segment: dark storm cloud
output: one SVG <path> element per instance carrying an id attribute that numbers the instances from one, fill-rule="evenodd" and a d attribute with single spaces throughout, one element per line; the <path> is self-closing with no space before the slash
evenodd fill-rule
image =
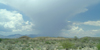
<path id="1" fill-rule="evenodd" d="M 0 32 L 12 32 L 12 29 L 8 28 L 4 28 L 4 26 L 0 25 Z"/>
<path id="2" fill-rule="evenodd" d="M 58 18 L 53 18 L 55 19 L 42 20 L 39 21 L 41 22 L 37 22 L 36 25 L 36 29 L 39 30 L 40 30 L 40 35 L 44 36 L 42 35 L 46 36 L 44 35 L 49 36 L 54 36 L 57 35 L 55 36 L 59 35 L 59 34 L 61 30 L 61 29 L 65 28 L 66 25 L 67 27 L 66 29 L 70 29 L 68 26 L 69 25 L 71 25 L 63 20 L 65 19 L 62 19 L 62 20 Z"/>

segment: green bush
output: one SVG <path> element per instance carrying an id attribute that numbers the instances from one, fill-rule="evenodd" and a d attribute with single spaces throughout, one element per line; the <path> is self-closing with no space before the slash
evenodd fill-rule
<path id="1" fill-rule="evenodd" d="M 1 37 L 0 39 L 0 43 L 2 41 Z"/>
<path id="2" fill-rule="evenodd" d="M 97 45 L 96 47 L 99 49 L 97 50 L 100 50 L 100 43 L 98 44 Z"/>
<path id="3" fill-rule="evenodd" d="M 46 41 L 45 44 L 52 44 L 48 41 Z"/>
<path id="4" fill-rule="evenodd" d="M 86 43 L 89 42 L 89 37 L 83 37 L 81 40 L 82 43 Z"/>
<path id="5" fill-rule="evenodd" d="M 73 48 L 74 44 L 68 41 L 64 41 L 66 42 L 61 42 L 61 46 L 64 48 L 66 48 L 66 50 L 71 49 L 69 48 Z"/>

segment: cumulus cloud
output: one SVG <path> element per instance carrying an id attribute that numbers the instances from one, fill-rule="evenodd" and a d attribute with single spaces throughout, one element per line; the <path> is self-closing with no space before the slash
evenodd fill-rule
<path id="1" fill-rule="evenodd" d="M 28 21 L 25 22 L 22 15 L 16 11 L 9 11 L 5 9 L 0 9 L 0 31 L 5 32 L 13 32 L 26 30 L 27 31 L 31 31 L 32 30 L 32 26 L 33 26 L 35 25 Z"/>
<path id="2" fill-rule="evenodd" d="M 40 35 L 48 36 L 52 35 L 51 36 L 55 35 L 56 36 L 60 34 L 61 30 L 66 28 L 66 30 L 71 30 L 69 29 L 73 28 L 68 26 L 73 24 L 69 22 L 66 22 L 66 20 L 67 20 L 71 17 L 80 13 L 84 13 L 84 12 L 88 11 L 87 7 L 98 3 L 99 1 L 100 3 L 100 0 L 91 0 L 93 1 L 89 0 L 73 0 L 75 1 L 71 0 L 8 0 L 10 1 L 6 0 L 0 0 L 0 3 L 3 3 L 10 6 L 15 7 L 13 8 L 17 9 L 25 14 L 29 17 L 30 17 L 30 19 L 34 22 L 31 22 L 35 24 L 35 25 L 34 29 L 38 30 L 38 31 Z"/>
<path id="3" fill-rule="evenodd" d="M 72 29 L 68 30 L 63 29 L 62 32 L 61 36 L 68 37 L 75 37 L 73 36 L 81 37 L 88 36 L 92 37 L 96 35 L 96 33 L 97 35 L 99 31 L 100 32 L 99 28 L 98 30 L 86 30 L 86 31 L 81 28 L 77 26 L 72 26 Z"/>
<path id="4" fill-rule="evenodd" d="M 100 21 L 99 20 L 97 21 L 92 21 L 80 22 L 73 22 L 73 25 L 87 25 L 96 26 L 100 26 Z"/>
<path id="5" fill-rule="evenodd" d="M 86 21 L 88 22 L 84 22 L 83 24 L 88 25 L 96 26 L 100 26 L 100 21 Z"/>
<path id="6" fill-rule="evenodd" d="M 71 27 L 70 25 L 71 29 L 70 30 L 62 29 L 62 33 L 61 36 L 67 37 L 65 36 L 69 37 L 73 37 L 76 36 L 80 37 L 89 36 L 91 37 L 98 36 L 100 32 L 100 27 L 99 29 L 100 24 L 99 23 L 100 21 L 99 20 L 97 21 L 93 21 L 79 22 L 75 22 L 67 21 L 72 23 Z M 96 27 L 91 27 L 91 28 L 88 26 L 94 26 Z M 96 29 L 94 28 L 97 27 Z"/>

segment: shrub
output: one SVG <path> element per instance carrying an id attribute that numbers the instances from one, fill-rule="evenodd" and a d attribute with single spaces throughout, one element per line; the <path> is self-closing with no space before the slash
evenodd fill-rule
<path id="1" fill-rule="evenodd" d="M 10 45 L 8 46 L 8 50 L 13 50 L 14 48 L 14 46 Z"/>
<path id="2" fill-rule="evenodd" d="M 0 43 L 2 41 L 1 37 L 0 39 Z"/>
<path id="3" fill-rule="evenodd" d="M 74 40 L 77 41 L 78 39 L 78 37 L 76 36 L 74 36 Z"/>
<path id="4" fill-rule="evenodd" d="M 65 49 L 67 50 L 71 48 L 73 48 L 74 44 L 68 41 L 64 41 L 66 42 L 62 42 L 61 44 L 63 48 L 67 48 Z"/>
<path id="5" fill-rule="evenodd" d="M 97 50 L 100 50 L 100 43 L 98 44 L 97 45 L 96 47 L 99 49 Z"/>
<path id="6" fill-rule="evenodd" d="M 82 43 L 87 43 L 89 41 L 89 37 L 83 37 L 81 40 Z"/>
<path id="7" fill-rule="evenodd" d="M 43 42 L 46 38 L 44 37 L 40 37 L 39 40 Z"/>
<path id="8" fill-rule="evenodd" d="M 48 41 L 46 41 L 45 44 L 52 44 Z"/>
<path id="9" fill-rule="evenodd" d="M 21 36 L 23 37 L 19 37 L 19 39 L 27 39 L 27 40 L 31 38 L 27 36 Z"/>

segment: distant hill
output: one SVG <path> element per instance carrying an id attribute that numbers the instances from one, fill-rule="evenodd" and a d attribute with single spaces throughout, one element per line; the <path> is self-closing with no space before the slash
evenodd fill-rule
<path id="1" fill-rule="evenodd" d="M 38 36 L 34 34 L 24 35 L 18 34 L 15 34 L 6 36 L 0 35 L 0 38 L 18 38 L 23 36 L 27 36 L 33 38 L 37 37 L 38 39 L 40 37 L 41 39 L 41 36 Z M 65 37 L 49 37 L 50 38 L 67 38 Z M 45 36 L 47 39 L 48 37 Z"/>
<path id="2" fill-rule="evenodd" d="M 18 38 L 24 35 L 18 34 L 12 34 L 14 35 L 5 36 L 8 38 Z"/>
<path id="3" fill-rule="evenodd" d="M 18 38 L 22 36 L 27 36 L 32 38 L 37 37 L 37 36 L 33 34 L 26 35 L 16 34 L 12 34 L 14 35 L 10 35 L 6 36 L 0 35 L 0 38 Z"/>
<path id="4" fill-rule="evenodd" d="M 0 38 L 4 38 L 6 36 L 0 35 Z"/>

